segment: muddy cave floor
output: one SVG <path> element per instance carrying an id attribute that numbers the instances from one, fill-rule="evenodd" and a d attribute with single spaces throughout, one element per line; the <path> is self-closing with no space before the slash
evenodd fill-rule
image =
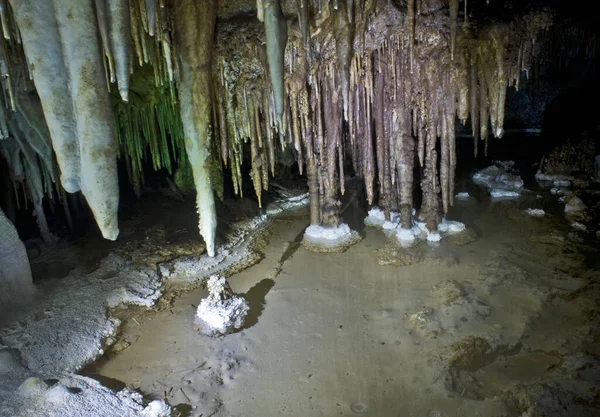
<path id="1" fill-rule="evenodd" d="M 391 244 L 379 229 L 364 227 L 365 207 L 350 198 L 342 216 L 361 235 L 363 239 L 343 253 L 318 254 L 307 250 L 299 243 L 308 221 L 308 209 L 285 212 L 272 220 L 259 245 L 261 261 L 227 278 L 234 291 L 247 297 L 251 309 L 244 329 L 221 338 L 210 338 L 195 331 L 194 316 L 197 305 L 208 294 L 202 289 L 180 291 L 173 287 L 155 308 L 129 307 L 111 312 L 123 321 L 116 342 L 103 357 L 80 372 L 116 390 L 131 386 L 150 398 L 166 399 L 182 416 L 353 416 L 483 416 L 558 415 L 591 416 L 600 414 L 600 368 L 599 271 L 589 264 L 596 257 L 597 241 L 588 242 L 566 222 L 554 195 L 532 192 L 516 200 L 491 202 L 484 191 L 470 185 L 471 199 L 457 202 L 447 217 L 465 223 L 478 237 L 472 243 L 445 241 L 434 247 L 424 243 L 408 251 Z M 152 263 L 152 259 L 135 259 L 157 251 L 162 258 L 196 252 L 202 243 L 192 236 L 194 225 L 183 225 L 185 215 L 171 210 L 179 205 L 156 198 L 150 218 L 133 218 L 122 227 L 125 236 L 118 250 L 129 252 L 134 261 Z M 83 247 L 91 264 L 113 247 L 88 243 Z M 528 217 L 522 210 L 532 207 L 546 207 L 545 218 Z M 242 212 L 246 209 L 238 202 L 235 209 Z M 53 273 L 46 262 L 43 270 Z"/>

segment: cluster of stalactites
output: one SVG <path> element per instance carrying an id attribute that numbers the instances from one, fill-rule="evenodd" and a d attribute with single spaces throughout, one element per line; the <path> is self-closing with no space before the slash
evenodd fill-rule
<path id="1" fill-rule="evenodd" d="M 165 0 L 95 0 L 95 5 L 99 31 L 101 36 L 105 65 L 107 76 L 111 83 L 117 83 L 123 101 L 128 101 L 130 75 L 133 71 L 134 61 L 140 66 L 148 64 L 153 67 L 156 86 L 166 82 L 173 83 L 174 79 L 174 68 L 177 62 L 173 58 L 171 35 L 171 25 L 169 12 L 165 5 Z"/>
<path id="2" fill-rule="evenodd" d="M 114 239 L 118 233 L 117 219 L 118 191 L 115 156 L 117 151 L 115 132 L 125 154 L 130 180 L 139 187 L 142 148 L 149 144 L 154 169 L 165 167 L 170 170 L 171 158 L 167 148 L 167 134 L 173 147 L 183 142 L 174 85 L 176 62 L 173 58 L 170 15 L 163 0 L 51 0 L 38 3 L 32 0 L 0 0 L 0 22 L 3 36 L 0 40 L 0 65 L 2 92 L 0 115 L 0 138 L 13 141 L 21 135 L 39 155 L 39 170 L 26 163 L 25 175 L 31 201 L 40 206 L 44 194 L 51 198 L 54 187 L 60 194 L 82 190 L 105 238 Z M 160 101 L 125 103 L 130 100 L 130 78 L 137 65 L 152 67 L 155 91 L 168 91 L 167 95 L 161 94 Z M 34 84 L 39 98 L 30 99 L 43 109 L 39 114 L 28 114 L 29 103 L 19 103 L 23 91 L 31 91 Z M 122 102 L 116 111 L 116 124 L 110 97 L 114 85 Z M 60 170 L 60 177 L 63 188 L 51 186 L 57 173 L 56 162 Z M 31 128 L 25 129 L 14 121 L 25 120 Z M 39 138 L 46 139 L 48 146 L 41 151 Z M 18 158 L 13 156 L 8 163 L 17 163 Z"/>
<path id="3" fill-rule="evenodd" d="M 466 21 L 459 26 L 458 1 L 450 1 L 448 42 L 438 34 L 440 27 L 428 25 L 418 18 L 418 2 L 408 1 L 408 13 L 378 47 L 365 47 L 374 43 L 364 24 L 365 18 L 373 9 L 374 2 L 312 2 L 297 0 L 297 31 L 291 31 L 281 69 L 284 75 L 284 105 L 279 126 L 277 96 L 283 93 L 268 62 L 273 96 L 255 88 L 246 88 L 243 82 L 227 75 L 227 57 L 219 57 L 215 122 L 218 126 L 223 163 L 231 168 L 236 190 L 241 190 L 241 142 L 250 140 L 252 156 L 252 177 L 257 195 L 267 187 L 267 169 L 273 165 L 273 150 L 279 141 L 282 147 L 287 143 L 295 149 L 300 173 L 306 167 L 311 197 L 311 219 L 313 223 L 337 224 L 339 211 L 338 192 L 344 193 L 344 168 L 346 155 L 350 156 L 354 169 L 365 181 L 368 203 L 378 203 L 387 212 L 400 211 L 404 227 L 411 227 L 415 168 L 421 167 L 420 184 L 423 197 L 419 215 L 432 231 L 436 228 L 442 213 L 447 211 L 453 202 L 456 161 L 455 136 L 455 120 L 472 124 L 476 153 L 479 139 L 485 140 L 486 153 L 489 136 L 502 138 L 506 89 L 510 85 L 518 86 L 522 72 L 526 73 L 536 53 L 539 35 L 550 24 L 547 17 L 523 18 L 513 26 L 492 23 L 473 37 Z M 317 26 L 332 28 L 331 33 L 320 33 L 320 27 L 311 35 L 307 16 L 309 10 L 316 11 Z M 262 1 L 258 1 L 259 19 L 267 22 Z M 316 51 L 320 58 L 317 63 L 312 54 Z M 261 83 L 253 78 L 252 86 Z"/>
<path id="4" fill-rule="evenodd" d="M 14 22 L 6 0 L 0 0 L 0 23 L 2 31 L 0 38 L 0 74 L 1 78 L 0 111 L 0 152 L 8 167 L 14 195 L 12 199 L 15 207 L 28 210 L 31 203 L 41 236 L 46 243 L 51 244 L 54 240 L 47 223 L 42 200 L 46 195 L 51 198 L 50 203 L 53 207 L 52 198 L 57 194 L 62 204 L 66 202 L 65 192 L 56 181 L 59 170 L 52 149 L 49 132 L 44 122 L 43 112 L 31 81 L 31 77 L 21 43 L 20 33 Z M 70 213 L 67 206 L 64 213 L 70 224 Z"/>

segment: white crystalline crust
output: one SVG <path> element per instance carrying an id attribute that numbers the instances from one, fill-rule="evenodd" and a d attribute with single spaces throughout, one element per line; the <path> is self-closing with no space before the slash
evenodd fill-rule
<path id="1" fill-rule="evenodd" d="M 120 323 L 118 319 L 107 316 L 107 308 L 128 304 L 152 306 L 161 294 L 161 284 L 157 273 L 151 269 L 140 269 L 112 253 L 101 262 L 97 270 L 87 275 L 76 269 L 63 279 L 45 283 L 39 287 L 39 298 L 36 305 L 18 321 L 0 330 L 0 338 L 5 346 L 0 346 L 0 416 L 39 415 L 50 417 L 98 417 L 110 415 L 128 417 L 163 417 L 171 415 L 168 406 L 162 402 L 152 405 L 153 409 L 162 409 L 162 415 L 144 407 L 141 395 L 130 392 L 120 392 L 116 394 L 96 381 L 73 373 L 103 353 L 103 346 L 111 343 Z M 46 379 L 58 379 L 58 383 L 50 386 L 41 379 L 40 374 Z M 11 352 L 20 352 L 18 357 Z"/>
<path id="2" fill-rule="evenodd" d="M 171 281 L 188 284 L 204 281 L 214 274 L 218 274 L 238 264 L 242 263 L 253 254 L 249 246 L 253 240 L 253 236 L 265 227 L 272 217 L 284 211 L 308 205 L 309 199 L 308 192 L 300 195 L 282 198 L 268 205 L 265 209 L 265 215 L 238 222 L 230 225 L 229 240 L 223 245 L 216 248 L 215 257 L 210 257 L 205 255 L 185 257 L 159 264 L 158 268 L 162 278 Z"/>
<path id="3" fill-rule="evenodd" d="M 486 187 L 493 199 L 515 198 L 519 197 L 524 184 L 520 176 L 516 175 L 513 167 L 514 161 L 494 161 L 495 164 L 474 173 L 471 179 L 477 184 Z"/>
<path id="4" fill-rule="evenodd" d="M 525 210 L 526 214 L 527 214 L 533 217 L 544 217 L 545 215 L 545 211 L 542 209 L 534 209 L 530 208 Z"/>
<path id="5" fill-rule="evenodd" d="M 572 181 L 575 177 L 564 175 L 552 175 L 544 174 L 538 171 L 535 176 L 536 180 L 543 182 L 552 182 L 558 181 L 556 182 L 564 181 L 568 182 Z"/>
<path id="6" fill-rule="evenodd" d="M 403 246 L 409 246 L 414 243 L 415 239 L 415 235 L 412 229 L 408 229 L 402 228 L 401 227 L 397 229 L 396 236 L 397 241 Z"/>
<path id="7" fill-rule="evenodd" d="M 509 190 L 497 189 L 492 189 L 490 192 L 491 197 L 494 198 L 516 198 L 520 196 L 519 192 Z"/>
<path id="8" fill-rule="evenodd" d="M 233 225 L 233 232 L 227 244 L 217 249 L 215 259 L 205 255 L 200 259 L 174 261 L 168 266 L 162 264 L 161 277 L 154 270 L 136 268 L 129 262 L 113 254 L 104 259 L 93 273 L 75 270 L 65 278 L 39 285 L 37 304 L 26 314 L 0 330 L 0 416 L 89 417 L 167 417 L 171 415 L 170 407 L 162 401 L 153 401 L 145 406 L 139 393 L 126 390 L 115 393 L 94 380 L 73 373 L 103 354 L 104 347 L 111 344 L 120 324 L 119 319 L 107 316 L 107 309 L 129 304 L 151 307 L 161 295 L 161 279 L 178 279 L 182 281 L 202 281 L 217 270 L 242 260 L 250 254 L 248 247 L 253 235 L 265 226 L 271 216 L 293 208 L 308 205 L 308 193 L 280 199 L 266 207 L 266 214 Z M 43 381 L 56 378 L 59 382 L 51 386 Z M 244 308 L 239 304 L 236 311 L 240 311 Z M 16 357 L 12 352 L 21 352 Z"/>
<path id="9" fill-rule="evenodd" d="M 368 211 L 368 215 L 367 216 L 364 220 L 365 225 L 370 226 L 382 226 L 385 221 L 385 215 L 383 211 L 378 207 L 373 207 Z"/>
<path id="10" fill-rule="evenodd" d="M 353 240 L 357 232 L 351 230 L 347 224 L 343 223 L 336 227 L 329 227 L 318 225 L 311 225 L 305 230 L 304 237 L 304 241 L 308 243 L 325 247 L 334 247 L 341 246 L 350 241 Z"/>
<path id="11" fill-rule="evenodd" d="M 427 241 L 432 242 L 437 242 L 441 241 L 441 235 L 437 232 L 429 232 L 427 235 Z"/>
<path id="12" fill-rule="evenodd" d="M 468 192 L 460 192 L 456 194 L 456 199 L 462 200 L 466 200 L 470 198 L 470 196 Z"/>
<path id="13" fill-rule="evenodd" d="M 465 230 L 466 228 L 464 224 L 460 222 L 456 221 L 449 221 L 444 218 L 440 224 L 438 226 L 438 231 L 442 233 L 452 234 L 456 234 L 461 232 Z"/>
<path id="14" fill-rule="evenodd" d="M 381 227 L 386 235 L 394 237 L 401 246 L 407 247 L 412 245 L 417 239 L 432 242 L 438 242 L 445 236 L 463 232 L 466 228 L 463 223 L 455 221 L 448 221 L 444 217 L 438 227 L 437 231 L 433 232 L 428 231 L 425 222 L 413 221 L 413 225 L 410 229 L 402 228 L 400 224 L 401 221 L 399 213 L 393 212 L 390 213 L 390 220 L 385 220 L 384 212 L 379 207 L 374 207 L 369 210 L 368 215 L 364 220 L 367 226 Z"/>
<path id="15" fill-rule="evenodd" d="M 209 295 L 201 301 L 196 314 L 203 332 L 210 336 L 225 334 L 242 326 L 246 315 L 249 310 L 249 306 L 244 298 L 235 294 L 229 294 L 226 288 L 226 281 L 225 277 L 214 275 L 208 279 L 207 287 L 209 291 Z"/>

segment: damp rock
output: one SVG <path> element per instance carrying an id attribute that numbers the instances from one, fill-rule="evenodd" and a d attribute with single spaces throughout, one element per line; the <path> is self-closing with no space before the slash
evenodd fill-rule
<path id="1" fill-rule="evenodd" d="M 473 371 L 479 369 L 487 364 L 492 362 L 497 357 L 498 353 L 490 344 L 486 339 L 478 337 L 468 337 L 452 345 L 449 360 L 450 366 L 458 370 Z"/>
<path id="2" fill-rule="evenodd" d="M 593 169 L 593 180 L 596 182 L 600 182 L 600 155 L 596 155 L 595 157 Z"/>
<path id="3" fill-rule="evenodd" d="M 449 235 L 456 234 L 463 232 L 466 228 L 464 224 L 460 222 L 456 221 L 450 221 L 443 218 L 441 223 L 438 226 L 438 232 Z"/>
<path id="4" fill-rule="evenodd" d="M 434 339 L 444 331 L 436 319 L 433 310 L 425 308 L 413 314 L 409 317 L 408 326 L 410 329 L 420 336 L 426 339 Z"/>
<path id="5" fill-rule="evenodd" d="M 355 402 L 351 404 L 350 405 L 350 409 L 353 413 L 360 414 L 364 413 L 366 411 L 367 407 L 365 404 L 359 402 Z"/>
<path id="6" fill-rule="evenodd" d="M 494 165 L 488 167 L 474 173 L 472 179 L 475 184 L 486 187 L 493 199 L 498 199 L 515 198 L 520 196 L 520 191 L 524 184 L 520 176 L 516 174 L 513 165 L 507 164 L 506 161 L 494 161 Z"/>
<path id="7" fill-rule="evenodd" d="M 379 265 L 407 266 L 419 263 L 423 260 L 422 253 L 416 248 L 407 248 L 399 247 L 393 243 L 382 248 L 377 251 L 377 260 Z"/>
<path id="8" fill-rule="evenodd" d="M 440 283 L 435 285 L 431 290 L 432 295 L 436 300 L 442 304 L 449 304 L 455 302 L 465 295 L 465 291 L 461 284 L 453 280 L 445 280 Z"/>
<path id="9" fill-rule="evenodd" d="M 448 242 L 455 245 L 459 246 L 463 246 L 473 242 L 477 240 L 477 233 L 473 229 L 469 228 L 465 228 L 462 232 L 454 234 L 448 235 Z"/>
<path id="10" fill-rule="evenodd" d="M 19 387 L 19 392 L 22 396 L 27 397 L 33 397 L 39 395 L 43 393 L 48 389 L 48 385 L 41 378 L 37 377 L 30 377 L 25 380 Z"/>
<path id="11" fill-rule="evenodd" d="M 565 213 L 578 213 L 583 211 L 587 208 L 586 206 L 580 198 L 576 196 L 569 196 L 565 198 Z"/>
<path id="12" fill-rule="evenodd" d="M 302 243 L 307 249 L 316 252 L 343 252 L 349 247 L 361 240 L 360 235 L 346 224 L 342 223 L 336 227 L 332 226 L 310 225 L 305 231 Z"/>
<path id="13" fill-rule="evenodd" d="M 471 197 L 470 196 L 468 192 L 460 192 L 456 194 L 455 198 L 459 200 L 467 200 Z"/>
<path id="14" fill-rule="evenodd" d="M 114 354 L 119 353 L 128 348 L 131 344 L 129 341 L 123 340 L 121 340 L 117 342 L 110 346 L 110 352 Z"/>
<path id="15" fill-rule="evenodd" d="M 241 328 L 249 309 L 249 306 L 244 298 L 234 293 L 224 277 L 217 275 L 212 275 L 207 282 L 207 287 L 210 294 L 201 301 L 196 313 L 197 323 L 204 334 L 211 336 L 215 336 L 227 334 L 235 329 Z"/>
<path id="16" fill-rule="evenodd" d="M 550 193 L 556 195 L 564 195 L 566 196 L 571 195 L 574 193 L 572 191 L 561 187 L 554 187 L 550 189 Z"/>

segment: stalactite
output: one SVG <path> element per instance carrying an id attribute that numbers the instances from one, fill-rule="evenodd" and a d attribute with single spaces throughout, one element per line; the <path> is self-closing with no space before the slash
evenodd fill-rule
<path id="1" fill-rule="evenodd" d="M 450 47 L 451 59 L 454 60 L 455 55 L 455 51 L 457 28 L 457 24 L 459 4 L 459 0 L 449 0 L 450 14 Z"/>
<path id="2" fill-rule="evenodd" d="M 343 7 L 339 7 L 334 11 L 335 25 L 333 34 L 336 42 L 336 53 L 338 65 L 338 81 L 341 92 L 343 102 L 344 116 L 347 121 L 348 117 L 349 74 L 350 68 L 352 34 L 350 23 L 348 20 L 348 14 L 345 9 L 346 5 L 342 3 Z"/>
<path id="3" fill-rule="evenodd" d="M 128 101 L 129 91 L 130 64 L 131 50 L 131 36 L 130 21 L 129 0 L 108 0 L 108 4 L 110 29 L 110 44 L 114 58 L 115 72 L 120 94 L 123 101 Z"/>
<path id="4" fill-rule="evenodd" d="M 288 28 L 279 0 L 257 0 L 258 17 L 265 23 L 245 22 L 244 31 L 232 30 L 234 23 L 223 21 L 224 30 L 217 29 L 215 66 L 210 62 L 216 7 L 187 0 L 163 4 L 152 0 L 54 0 L 37 4 L 29 0 L 10 0 L 22 33 L 26 59 L 20 59 L 16 25 L 0 0 L 4 38 L 0 43 L 3 102 L 18 109 L 20 92 L 15 88 L 30 75 L 36 85 L 61 171 L 61 180 L 67 191 L 75 191 L 82 185 L 91 205 L 99 205 L 99 195 L 107 196 L 109 204 L 114 204 L 114 170 L 106 164 L 102 169 L 89 162 L 94 151 L 106 162 L 114 159 L 107 150 L 112 137 L 109 130 L 118 132 L 119 158 L 123 158 L 136 193 L 140 194 L 145 158 L 156 168 L 171 171 L 178 165 L 193 171 L 198 196 L 199 226 L 210 254 L 214 254 L 215 221 L 212 188 L 219 189 L 220 165 L 230 170 L 235 193 L 242 195 L 242 161 L 251 159 L 250 175 L 259 203 L 275 170 L 275 146 L 292 147 L 301 174 L 307 173 L 311 198 L 311 223 L 336 226 L 340 221 L 338 196 L 345 191 L 345 158 L 351 159 L 355 171 L 364 179 L 368 203 L 372 204 L 376 195 L 387 216 L 399 209 L 403 228 L 412 224 L 414 169 L 421 169 L 421 186 L 424 196 L 421 214 L 432 233 L 440 217 L 439 195 L 444 212 L 452 205 L 456 161 L 455 116 L 464 124 L 469 118 L 476 143 L 481 138 L 488 149 L 488 124 L 496 138 L 503 135 L 505 90 L 508 83 L 518 84 L 520 70 L 527 70 L 540 50 L 538 35 L 549 23 L 542 18 L 520 17 L 513 26 L 495 23 L 467 26 L 467 6 L 463 28 L 458 32 L 458 0 L 450 0 L 450 20 L 420 1 L 407 0 L 407 13 L 390 2 L 374 1 L 313 2 L 296 0 L 294 9 L 284 2 L 286 17 L 295 12 Z M 103 63 L 99 38 L 103 44 L 106 70 L 116 78 L 122 102 L 112 89 L 116 128 L 106 111 L 108 93 L 98 87 Z M 89 190 L 90 166 L 108 181 L 108 194 L 95 194 Z M 0 137 L 10 137 L 10 112 L 0 112 Z M 41 173 L 44 193 L 51 193 L 53 171 L 47 166 Z M 150 85 L 143 88 L 153 94 L 136 92 L 135 79 L 143 73 Z M 96 149 L 90 148 L 90 128 L 105 141 Z M 68 22 L 65 6 L 74 6 L 78 21 Z M 37 138 L 43 130 L 22 110 Z M 70 29 L 77 34 L 78 50 L 66 35 Z M 80 176 L 80 163 L 86 160 L 85 176 Z M 78 96 L 87 81 L 86 97 Z M 185 146 L 190 164 L 183 164 Z M 89 59 L 90 68 L 83 66 L 84 58 Z M 42 24 L 27 25 L 27 20 Z"/>
<path id="5" fill-rule="evenodd" d="M 140 22 L 139 11 L 137 5 L 137 0 L 129 0 L 130 22 L 131 38 L 133 42 L 133 48 L 137 57 L 139 67 L 142 66 L 144 62 L 142 47 L 142 43 L 141 38 L 143 35 L 139 28 Z"/>
<path id="6" fill-rule="evenodd" d="M 210 153 L 211 143 L 211 98 L 212 44 L 216 15 L 216 1 L 201 5 L 193 0 L 180 0 L 175 6 L 174 12 L 178 25 L 175 38 L 179 55 L 179 98 L 181 105 L 181 114 L 185 137 L 185 145 L 189 161 L 192 166 L 197 195 L 197 205 L 199 217 L 199 230 L 206 243 L 208 256 L 215 256 L 215 241 L 216 219 L 214 198 L 211 181 L 211 157 Z"/>
<path id="7" fill-rule="evenodd" d="M 448 119 L 455 116 L 453 115 L 450 116 L 447 111 L 446 113 L 442 115 L 442 128 L 440 152 L 440 179 L 442 198 L 443 208 L 444 212 L 447 212 L 449 207 L 449 192 L 450 160 L 449 137 L 451 133 L 449 132 Z"/>
<path id="8" fill-rule="evenodd" d="M 329 99 L 321 101 L 323 107 L 324 121 L 323 119 L 325 134 L 323 138 L 325 142 L 323 150 L 320 154 L 321 162 L 322 187 L 324 191 L 322 196 L 321 221 L 324 225 L 336 226 L 340 223 L 339 212 L 340 203 L 338 199 L 338 188 L 337 179 L 339 174 L 337 168 L 337 149 L 340 141 L 342 122 L 343 105 L 339 90 L 333 81 L 332 75 L 335 71 L 330 67 L 325 70 L 323 84 L 321 93 Z"/>
<path id="9" fill-rule="evenodd" d="M 415 25 L 415 0 L 408 0 L 408 11 L 409 33 L 408 37 L 409 41 L 410 68 L 411 74 L 413 70 L 414 52 Z"/>
<path id="10" fill-rule="evenodd" d="M 384 83 L 386 75 L 383 71 L 387 63 L 381 66 L 382 52 L 380 50 L 373 54 L 373 59 L 377 62 L 375 76 L 374 95 L 375 100 L 373 108 L 375 123 L 376 148 L 378 180 L 379 186 L 379 206 L 383 208 L 387 219 L 389 220 L 390 212 L 390 195 L 389 182 L 387 181 L 386 174 L 389 176 L 385 169 L 386 161 L 388 154 L 386 151 L 386 143 L 388 139 L 385 133 L 384 125 L 386 121 L 384 112 L 385 104 L 384 95 L 385 97 Z"/>
<path id="11" fill-rule="evenodd" d="M 298 19 L 299 24 L 301 33 L 302 44 L 304 48 L 307 59 L 311 59 L 312 54 L 310 48 L 310 37 L 309 6 L 308 0 L 296 0 Z"/>
<path id="12" fill-rule="evenodd" d="M 480 95 L 478 81 L 478 71 L 473 61 L 472 63 L 471 61 L 469 71 L 469 87 L 470 101 L 469 99 L 470 109 L 471 124 L 474 140 L 474 157 L 477 157 L 479 136 L 480 132 L 480 104 L 479 106 Z"/>
<path id="13" fill-rule="evenodd" d="M 265 0 L 264 7 L 264 17 L 269 71 L 276 111 L 278 124 L 281 124 L 284 110 L 284 77 L 283 73 L 284 69 L 284 56 L 287 40 L 287 24 L 283 16 L 281 9 L 280 0 Z"/>
<path id="14" fill-rule="evenodd" d="M 104 53 L 106 58 L 106 62 L 108 66 L 109 81 L 112 83 L 116 82 L 116 78 L 114 66 L 114 60 L 112 51 L 111 40 L 109 36 L 109 15 L 107 7 L 107 0 L 95 0 L 95 6 L 98 23 L 99 32 L 101 36 Z"/>
<path id="15" fill-rule="evenodd" d="M 79 148 L 75 131 L 74 109 L 69 93 L 67 71 L 63 59 L 63 54 L 60 42 L 57 23 L 54 17 L 54 6 L 52 2 L 44 2 L 40 3 L 33 0 L 10 0 L 16 21 L 20 26 L 24 49 L 29 61 L 35 64 L 32 70 L 35 85 L 42 104 L 46 121 L 51 135 L 53 147 L 57 157 L 61 172 L 61 183 L 67 192 L 77 192 L 81 186 L 81 181 Z M 36 21 L 38 25 L 26 25 L 27 21 Z"/>
<path id="16" fill-rule="evenodd" d="M 146 2 L 147 24 L 148 28 L 148 32 L 150 36 L 154 36 L 155 34 L 156 20 L 156 7 L 155 0 L 145 0 Z"/>
<path id="17" fill-rule="evenodd" d="M 54 0 L 54 9 L 64 57 L 69 81 L 69 89 L 72 101 L 81 162 L 81 188 L 104 237 L 111 240 L 116 239 L 119 232 L 117 224 L 117 211 L 119 198 L 116 165 L 116 142 L 114 134 L 114 122 L 108 94 L 103 86 L 104 72 L 101 60 L 97 52 L 99 48 L 92 4 L 71 0 Z"/>
<path id="18" fill-rule="evenodd" d="M 364 97 L 362 105 L 364 106 L 363 117 L 364 129 L 362 132 L 364 135 L 364 153 L 363 151 L 364 159 L 363 165 L 364 167 L 364 175 L 367 191 L 367 197 L 369 204 L 372 204 L 374 197 L 374 177 L 375 173 L 373 148 L 372 129 L 371 120 L 372 101 L 372 63 L 370 59 L 367 59 L 362 82 L 364 83 Z"/>

